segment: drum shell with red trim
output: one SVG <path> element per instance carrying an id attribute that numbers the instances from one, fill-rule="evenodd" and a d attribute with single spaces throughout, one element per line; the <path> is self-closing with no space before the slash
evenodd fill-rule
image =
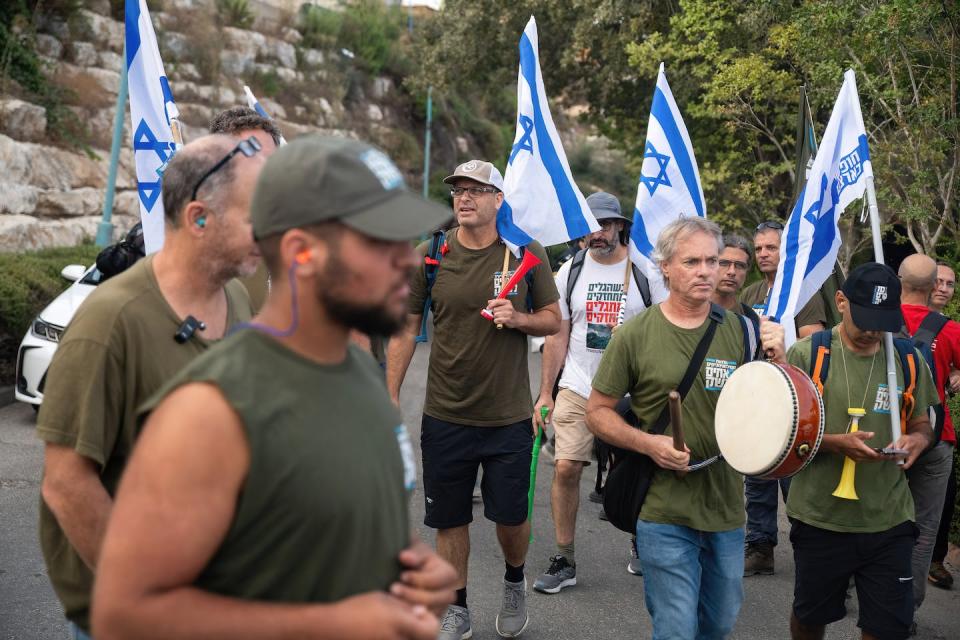
<path id="1" fill-rule="evenodd" d="M 740 366 L 727 380 L 718 399 L 715 418 L 716 437 L 720 450 L 728 464 L 744 475 L 766 479 L 776 479 L 792 476 L 804 468 L 815 456 L 823 436 L 825 415 L 821 397 L 809 375 L 794 365 L 757 361 Z"/>

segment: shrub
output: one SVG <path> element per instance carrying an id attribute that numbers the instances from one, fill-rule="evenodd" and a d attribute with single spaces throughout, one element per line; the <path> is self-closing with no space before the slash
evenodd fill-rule
<path id="1" fill-rule="evenodd" d="M 243 29 L 248 29 L 253 25 L 254 16 L 250 7 L 249 0 L 217 0 L 217 11 L 220 21 L 225 25 Z"/>
<path id="2" fill-rule="evenodd" d="M 303 37 L 300 45 L 307 48 L 324 49 L 333 49 L 336 45 L 343 20 L 342 13 L 314 5 L 304 4 L 299 11 L 298 29 Z"/>
<path id="3" fill-rule="evenodd" d="M 60 276 L 60 271 L 69 264 L 92 265 L 100 249 L 92 244 L 85 244 L 77 247 L 44 250 L 22 254 L 0 254 L 0 331 L 18 336 L 24 333 L 35 316 L 69 284 Z"/>

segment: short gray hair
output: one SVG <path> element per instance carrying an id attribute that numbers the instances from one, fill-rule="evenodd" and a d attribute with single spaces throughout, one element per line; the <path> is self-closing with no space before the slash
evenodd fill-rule
<path id="1" fill-rule="evenodd" d="M 725 234 L 723 237 L 723 248 L 733 248 L 743 251 L 747 256 L 747 265 L 749 269 L 752 264 L 752 256 L 750 244 L 743 236 L 736 234 Z"/>
<path id="2" fill-rule="evenodd" d="M 689 217 L 681 217 L 664 227 L 659 234 L 653 256 L 654 261 L 658 264 L 669 261 L 674 255 L 681 239 L 698 232 L 713 236 L 716 240 L 719 254 L 724 248 L 722 229 L 715 223 L 699 216 L 691 216 Z"/>

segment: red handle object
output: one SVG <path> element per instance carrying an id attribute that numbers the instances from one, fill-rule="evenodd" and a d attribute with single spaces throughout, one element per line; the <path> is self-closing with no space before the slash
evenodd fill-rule
<path id="1" fill-rule="evenodd" d="M 496 299 L 505 299 L 509 293 L 531 269 L 542 262 L 532 251 L 526 251 L 520 265 L 505 285 L 501 289 Z M 480 312 L 483 317 L 489 320 L 493 321 L 493 315 L 491 311 L 485 308 Z"/>

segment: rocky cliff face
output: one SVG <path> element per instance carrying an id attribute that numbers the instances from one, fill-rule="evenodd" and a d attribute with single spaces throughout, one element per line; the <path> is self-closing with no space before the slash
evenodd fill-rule
<path id="1" fill-rule="evenodd" d="M 272 34 L 217 25 L 210 0 L 164 0 L 162 10 L 152 14 L 166 72 L 184 124 L 184 138 L 188 141 L 203 134 L 212 116 L 222 109 L 244 104 L 242 85 L 260 86 L 260 103 L 279 123 L 287 140 L 317 129 L 341 135 L 361 135 L 388 148 L 399 130 L 409 143 L 409 123 L 402 120 L 393 81 L 389 77 L 359 78 L 347 55 L 302 47 L 300 33 L 289 27 L 275 26 Z M 104 200 L 114 116 L 123 58 L 124 25 L 109 16 L 109 2 L 90 2 L 69 22 L 48 21 L 40 25 L 35 44 L 54 82 L 69 90 L 69 110 L 89 131 L 87 151 L 49 143 L 46 109 L 10 95 L 0 95 L 0 251 L 7 252 L 76 244 L 95 235 Z M 118 237 L 139 218 L 128 105 L 124 105 L 125 126 L 112 215 Z"/>

